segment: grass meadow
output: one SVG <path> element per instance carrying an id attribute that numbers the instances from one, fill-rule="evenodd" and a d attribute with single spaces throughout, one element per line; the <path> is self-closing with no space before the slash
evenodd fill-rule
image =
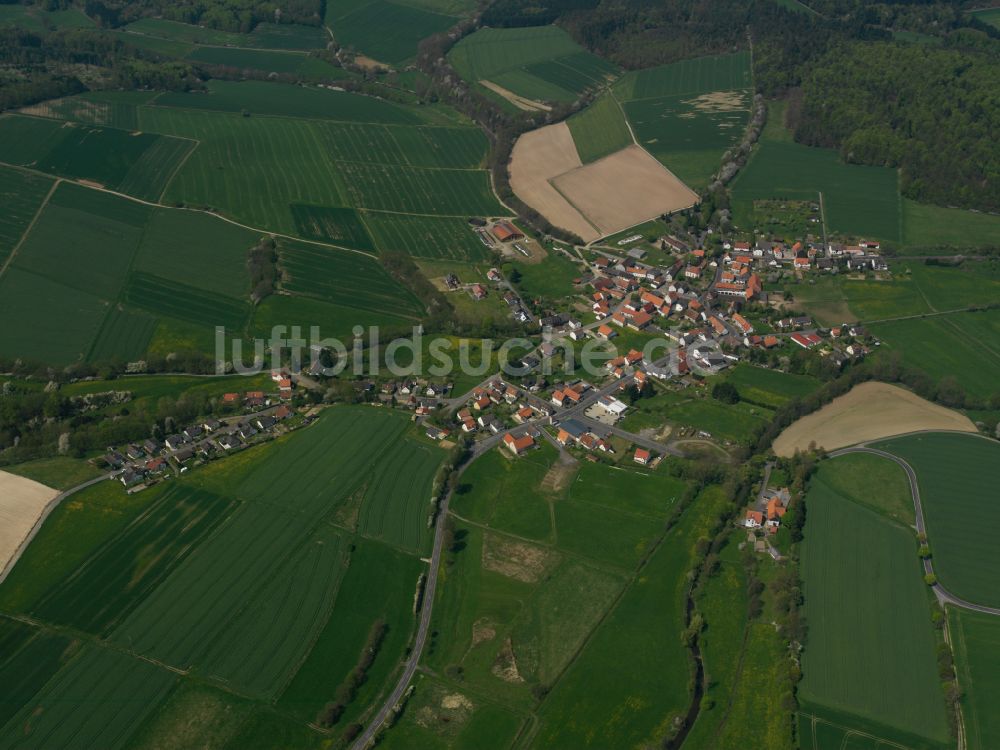
<path id="1" fill-rule="evenodd" d="M 740 363 L 726 372 L 725 380 L 738 388 L 741 399 L 770 408 L 776 408 L 795 398 L 803 398 L 819 388 L 821 382 L 810 376 L 783 372 L 766 368 L 756 367 L 746 363 Z"/>
<path id="2" fill-rule="evenodd" d="M 948 612 L 949 631 L 955 655 L 959 683 L 963 689 L 962 709 L 967 747 L 971 750 L 986 750 L 1000 744 L 1000 722 L 995 709 L 1000 697 L 1000 618 L 993 616 L 956 608 L 949 607 Z"/>
<path id="3" fill-rule="evenodd" d="M 995 442 L 970 435 L 934 433 L 902 437 L 880 444 L 882 448 L 906 460 L 917 473 L 928 536 L 934 556 L 934 570 L 941 584 L 958 597 L 989 606 L 1000 606 L 1000 596 L 996 584 L 1000 571 L 1000 555 L 993 532 L 1000 520 L 1000 507 L 995 500 L 1000 448 Z"/>
<path id="4" fill-rule="evenodd" d="M 888 168 L 844 164 L 835 150 L 814 148 L 795 143 L 784 125 L 785 107 L 783 103 L 771 104 L 767 124 L 759 142 L 747 164 L 733 183 L 734 222 L 745 229 L 751 229 L 753 200 L 781 198 L 816 201 L 821 192 L 827 228 L 831 233 L 876 238 L 897 242 L 901 240 L 902 208 L 896 171 Z"/>
<path id="5" fill-rule="evenodd" d="M 802 556 L 806 616 L 810 624 L 809 642 L 802 659 L 803 680 L 799 689 L 800 701 L 812 714 L 847 717 L 847 727 L 865 730 L 870 722 L 883 725 L 882 738 L 895 739 L 895 732 L 915 735 L 937 745 L 947 744 L 949 735 L 935 661 L 935 640 L 931 624 L 928 599 L 922 580 L 913 532 L 858 504 L 836 490 L 839 473 L 855 471 L 855 465 L 836 459 L 822 464 L 812 480 L 807 500 L 809 511 Z"/>

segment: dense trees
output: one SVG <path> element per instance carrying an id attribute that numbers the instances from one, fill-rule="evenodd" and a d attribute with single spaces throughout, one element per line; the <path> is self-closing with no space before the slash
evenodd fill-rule
<path id="1" fill-rule="evenodd" d="M 811 145 L 838 148 L 846 162 L 901 167 L 903 195 L 925 202 L 1000 211 L 1000 155 L 995 140 L 1000 120 L 1000 54 L 926 45 L 851 43 L 835 46 L 811 66 L 803 82 L 802 102 L 795 125 L 796 140 Z"/>

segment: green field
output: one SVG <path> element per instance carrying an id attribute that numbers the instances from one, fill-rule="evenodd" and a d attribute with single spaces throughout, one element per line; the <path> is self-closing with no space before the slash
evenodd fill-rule
<path id="1" fill-rule="evenodd" d="M 987 8 L 989 9 L 978 10 L 973 12 L 972 15 L 985 23 L 992 25 L 1000 29 L 1000 8 Z"/>
<path id="2" fill-rule="evenodd" d="M 492 257 L 491 251 L 483 244 L 464 219 L 456 217 L 414 216 L 381 212 L 365 212 L 364 220 L 379 250 L 405 252 L 416 258 L 447 259 L 472 262 L 487 260 Z"/>
<path id="3" fill-rule="evenodd" d="M 619 104 L 611 94 L 607 93 L 599 97 L 588 108 L 566 120 L 570 130 L 582 163 L 589 163 L 634 143 Z"/>
<path id="4" fill-rule="evenodd" d="M 917 473 L 928 536 L 934 556 L 934 570 L 941 584 L 957 597 L 988 606 L 1000 606 L 1000 595 L 995 584 L 1000 573 L 1000 550 L 995 543 L 993 531 L 1000 522 L 1000 506 L 995 501 L 1000 447 L 995 442 L 974 436 L 942 433 L 902 437 L 883 443 L 881 447 L 906 460 Z"/>
<path id="5" fill-rule="evenodd" d="M 291 75 L 303 80 L 328 82 L 340 79 L 345 76 L 340 68 L 334 66 L 322 59 L 298 52 L 274 51 L 220 47 L 197 47 L 186 55 L 185 59 L 193 62 L 239 69 Z"/>
<path id="6" fill-rule="evenodd" d="M 366 0 L 365 2 L 333 3 L 327 5 L 326 22 L 340 45 L 363 54 L 380 62 L 397 66 L 415 57 L 420 40 L 446 30 L 456 23 L 457 18 L 414 6 L 408 3 L 389 0 Z"/>
<path id="7" fill-rule="evenodd" d="M 68 489 L 98 476 L 102 473 L 91 464 L 80 459 L 71 458 L 67 456 L 57 456 L 57 457 L 37 459 L 5 467 L 4 471 L 29 478 L 51 487 L 62 490 Z"/>
<path id="8" fill-rule="evenodd" d="M 557 250 L 551 249 L 542 262 L 533 264 L 518 262 L 505 263 L 503 267 L 505 273 L 509 278 L 509 271 L 513 268 L 519 272 L 521 279 L 516 285 L 521 294 L 528 298 L 544 298 L 550 300 L 557 300 L 574 294 L 573 280 L 582 276 L 582 268 Z"/>
<path id="9" fill-rule="evenodd" d="M 148 200 L 157 200 L 174 173 L 195 145 L 192 140 L 146 133 L 133 133 L 111 128 L 58 122 L 54 120 L 8 115 L 0 119 L 0 161 L 75 179 L 83 179 Z"/>
<path id="10" fill-rule="evenodd" d="M 750 229 L 752 222 L 752 205 L 754 200 L 779 198 L 816 201 L 821 193 L 827 228 L 830 232 L 851 236 L 878 238 L 897 242 L 901 240 L 902 208 L 896 171 L 888 168 L 844 164 L 835 150 L 808 147 L 792 142 L 790 133 L 784 127 L 784 103 L 771 105 L 766 128 L 749 161 L 732 184 L 735 223 L 743 229 Z"/>
<path id="11" fill-rule="evenodd" d="M 18 26 L 31 31 L 42 31 L 51 27 L 58 30 L 93 27 L 93 22 L 83 12 L 75 8 L 60 10 L 46 10 L 39 6 L 32 6 L 17 4 L 5 4 L 0 7 L 0 26 Z"/>
<path id="12" fill-rule="evenodd" d="M 0 199 L 4 206 L 4 212 L 0 219 L 0 265 L 4 262 L 18 243 L 38 211 L 52 186 L 52 181 L 42 176 L 6 167 L 0 167 Z"/>
<path id="13" fill-rule="evenodd" d="M 295 24 L 258 23 L 249 35 L 230 32 L 163 19 L 144 18 L 126 25 L 125 32 L 192 44 L 233 47 L 250 47 L 279 50 L 307 50 L 325 48 L 328 39 L 321 27 Z"/>
<path id="14" fill-rule="evenodd" d="M 617 72 L 613 65 L 585 51 L 574 42 L 566 32 L 556 26 L 536 26 L 524 28 L 483 28 L 464 38 L 450 50 L 448 57 L 456 71 L 466 80 L 473 83 L 488 80 L 529 99 L 571 102 L 583 91 L 606 84 Z"/>
<path id="15" fill-rule="evenodd" d="M 909 734 L 923 739 L 925 746 L 945 746 L 949 736 L 935 660 L 935 640 L 930 620 L 928 599 L 921 576 L 913 532 L 867 509 L 836 491 L 838 473 L 855 471 L 853 463 L 824 462 L 812 479 L 807 499 L 808 517 L 802 554 L 806 618 L 809 623 L 809 637 L 802 663 L 803 679 L 798 693 L 805 710 L 857 730 L 883 725 L 872 733 L 890 741 Z"/>
<path id="16" fill-rule="evenodd" d="M 803 398 L 819 388 L 820 382 L 812 377 L 758 367 L 741 362 L 727 371 L 724 377 L 726 381 L 736 386 L 742 399 L 771 408 L 775 408 L 794 398 Z"/>
<path id="17" fill-rule="evenodd" d="M 750 56 L 746 51 L 733 54 L 698 58 L 626 74 L 614 85 L 614 94 L 621 103 L 639 143 L 687 184 L 697 190 L 706 187 L 710 178 L 719 168 L 723 153 L 742 138 L 750 107 Z"/>
<path id="18" fill-rule="evenodd" d="M 1000 617 L 949 607 L 948 612 L 949 631 L 955 655 L 959 683 L 963 689 L 962 709 L 967 747 L 971 750 L 986 750 L 1000 744 L 1000 720 L 995 709 L 1000 698 Z"/>
<path id="19" fill-rule="evenodd" d="M 902 202 L 903 214 L 903 244 L 908 252 L 920 254 L 930 249 L 996 247 L 1000 242 L 1000 216 L 971 211 L 920 204 L 905 198 Z"/>

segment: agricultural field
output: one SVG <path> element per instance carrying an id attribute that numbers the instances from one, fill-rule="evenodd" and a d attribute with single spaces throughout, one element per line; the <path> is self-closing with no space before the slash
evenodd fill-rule
<path id="1" fill-rule="evenodd" d="M 690 568 L 693 541 L 714 523 L 715 515 L 727 500 L 718 488 L 707 488 L 672 528 L 589 639 L 585 647 L 558 680 L 538 710 L 540 726 L 532 741 L 533 747 L 560 748 L 631 746 L 655 740 L 674 717 L 685 714 L 690 699 L 689 686 L 692 667 L 689 655 L 677 636 L 663 638 L 663 633 L 677 633 L 683 628 L 683 604 L 686 579 L 682 572 Z"/>
<path id="2" fill-rule="evenodd" d="M 488 81 L 529 100 L 542 101 L 571 102 L 586 90 L 605 85 L 617 75 L 617 69 L 610 63 L 583 50 L 565 31 L 553 25 L 522 28 L 483 28 L 461 40 L 449 53 L 449 59 L 462 78 L 474 84 Z"/>
<path id="3" fill-rule="evenodd" d="M 978 212 L 920 204 L 905 197 L 902 202 L 903 214 L 903 242 L 904 253 L 920 254 L 930 249 L 937 251 L 943 248 L 967 248 L 996 247 L 1000 241 L 1000 216 Z"/>
<path id="4" fill-rule="evenodd" d="M 92 91 L 75 96 L 49 100 L 17 110 L 23 114 L 59 120 L 69 120 L 87 124 L 105 126 L 132 131 L 138 128 L 137 108 L 154 100 L 161 93 L 153 91 Z"/>
<path id="5" fill-rule="evenodd" d="M 99 476 L 102 472 L 86 461 L 65 456 L 37 459 L 5 467 L 4 471 L 28 478 L 59 490 L 65 490 Z"/>
<path id="6" fill-rule="evenodd" d="M 934 571 L 943 586 L 958 597 L 987 606 L 1000 606 L 1000 596 L 995 585 L 1000 572 L 1000 555 L 992 531 L 1000 521 L 1000 507 L 994 499 L 1000 461 L 1000 445 L 979 436 L 941 433 L 906 436 L 880 444 L 881 448 L 906 460 L 917 473 L 929 542 L 934 553 Z"/>
<path id="7" fill-rule="evenodd" d="M 902 205 L 896 171 L 889 168 L 844 164 L 835 150 L 808 147 L 795 143 L 784 124 L 785 108 L 783 103 L 771 104 L 767 124 L 759 142 L 749 160 L 732 184 L 734 220 L 737 226 L 749 230 L 752 222 L 753 201 L 764 199 L 784 199 L 814 201 L 821 195 L 827 230 L 838 234 L 882 239 L 897 242 L 901 241 Z"/>
<path id="8" fill-rule="evenodd" d="M 0 161 L 107 187 L 147 200 L 156 201 L 177 169 L 195 146 L 193 140 L 150 133 L 138 133 L 110 128 L 13 115 L 0 116 L 0 151 Z"/>
<path id="9" fill-rule="evenodd" d="M 799 691 L 803 710 L 852 729 L 865 730 L 886 740 L 900 740 L 909 747 L 908 736 L 923 738 L 922 747 L 945 747 L 950 741 L 935 657 L 936 643 L 930 619 L 929 602 L 921 576 L 914 533 L 840 494 L 828 479 L 856 467 L 835 459 L 823 463 L 812 479 L 807 500 L 809 510 L 802 552 L 805 610 L 809 625 L 809 638 L 802 662 L 803 679 Z"/>
<path id="10" fill-rule="evenodd" d="M 53 185 L 53 181 L 43 176 L 6 167 L 0 167 L 0 199 L 4 206 L 4 212 L 0 219 L 0 266 L 4 263 L 27 229 L 38 212 Z"/>
<path id="11" fill-rule="evenodd" d="M 971 750 L 986 750 L 1000 744 L 1000 722 L 995 709 L 1000 699 L 1000 618 L 958 608 L 948 607 L 949 632 L 955 655 L 959 683 L 963 689 L 962 709 L 967 747 Z"/>
<path id="12" fill-rule="evenodd" d="M 737 386 L 741 399 L 775 409 L 793 398 L 803 398 L 819 388 L 821 382 L 810 376 L 783 372 L 766 368 L 756 367 L 746 363 L 741 363 L 728 370 L 724 377 L 725 381 Z"/>
<path id="13" fill-rule="evenodd" d="M 972 15 L 985 23 L 992 25 L 1000 29 L 1000 8 L 987 8 L 981 10 L 973 11 Z"/>
<path id="14" fill-rule="evenodd" d="M 475 262 L 489 260 L 493 255 L 470 227 L 467 221 L 459 217 L 414 216 L 382 212 L 365 212 L 364 221 L 379 250 L 404 252 L 416 258 L 421 258 Z"/>
<path id="15" fill-rule="evenodd" d="M 328 38 L 321 27 L 295 24 L 282 24 L 260 23 L 248 34 L 230 32 L 163 19 L 144 18 L 124 26 L 124 32 L 190 44 L 229 47 L 245 47 L 276 50 L 293 50 L 304 51 L 325 48 Z"/>
<path id="16" fill-rule="evenodd" d="M 567 123 L 582 163 L 586 164 L 611 154 L 633 143 L 632 137 L 620 106 L 612 94 L 606 93 L 597 98 L 589 107 L 568 119 Z"/>
<path id="17" fill-rule="evenodd" d="M 30 6 L 18 4 L 5 4 L 0 7 L 0 26 L 18 26 L 30 31 L 42 31 L 50 27 L 58 29 L 68 29 L 92 27 L 94 22 L 78 9 L 72 8 L 61 10 L 45 10 L 40 6 Z"/>
<path id="18" fill-rule="evenodd" d="M 459 18 L 416 6 L 418 4 L 389 0 L 365 0 L 358 2 L 328 4 L 325 21 L 339 44 L 378 62 L 398 67 L 416 56 L 418 43 L 425 38 L 444 31 L 453 26 Z"/>
<path id="19" fill-rule="evenodd" d="M 747 51 L 733 54 L 700 58 L 630 73 L 620 79 L 613 88 L 614 95 L 621 103 L 638 142 L 685 183 L 696 190 L 703 189 L 720 166 L 723 153 L 742 138 L 750 111 L 750 59 Z"/>
<path id="20" fill-rule="evenodd" d="M 187 61 L 244 70 L 255 70 L 264 72 L 293 75 L 300 79 L 325 82 L 334 81 L 345 77 L 343 70 L 319 58 L 300 52 L 295 52 L 260 50 L 243 48 L 211 47 L 197 47 L 185 56 Z"/>

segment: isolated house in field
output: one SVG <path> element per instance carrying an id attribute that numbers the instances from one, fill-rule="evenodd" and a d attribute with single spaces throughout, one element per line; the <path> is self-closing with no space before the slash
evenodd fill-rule
<path id="1" fill-rule="evenodd" d="M 634 462 L 641 465 L 647 465 L 651 459 L 651 455 L 649 451 L 645 449 L 641 448 L 637 448 L 634 455 Z"/>
<path id="2" fill-rule="evenodd" d="M 515 437 L 509 432 L 503 436 L 503 444 L 513 455 L 517 456 L 522 454 L 531 448 L 535 445 L 534 439 L 530 435 L 526 435 L 519 437 Z"/>

